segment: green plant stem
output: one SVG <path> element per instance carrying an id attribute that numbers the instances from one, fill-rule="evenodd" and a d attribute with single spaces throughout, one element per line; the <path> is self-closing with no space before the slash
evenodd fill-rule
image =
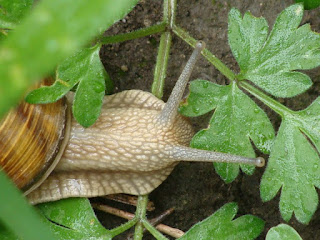
<path id="1" fill-rule="evenodd" d="M 164 0 L 163 3 L 163 21 L 167 23 L 169 23 L 169 17 L 170 13 L 169 8 L 169 0 Z"/>
<path id="2" fill-rule="evenodd" d="M 282 117 L 287 114 L 293 114 L 293 111 L 280 103 L 272 98 L 268 96 L 250 84 L 246 81 L 241 81 L 238 83 L 240 87 L 241 87 L 260 100 L 274 111 L 280 115 Z"/>
<path id="3" fill-rule="evenodd" d="M 161 233 L 151 224 L 147 220 L 143 220 L 142 222 L 145 228 L 158 240 L 168 240 L 168 238 L 167 238 Z"/>
<path id="4" fill-rule="evenodd" d="M 120 34 L 112 36 L 108 36 L 100 38 L 98 41 L 102 44 L 107 44 L 123 42 L 129 40 L 131 40 L 144 37 L 147 36 L 157 33 L 165 31 L 167 24 L 166 22 L 162 22 L 157 24 L 156 24 L 149 27 L 143 28 L 132 32 Z"/>
<path id="5" fill-rule="evenodd" d="M 164 21 L 165 21 L 170 25 L 168 26 L 172 29 L 175 24 L 175 20 L 177 4 L 177 0 L 165 0 L 164 2 L 164 6 L 163 10 L 164 14 Z"/>
<path id="6" fill-rule="evenodd" d="M 167 31 L 162 33 L 159 46 L 156 64 L 154 74 L 154 79 L 152 85 L 151 92 L 157 97 L 161 99 L 163 95 L 163 88 L 165 80 L 170 50 L 172 38 L 172 35 L 170 31 Z M 163 22 L 166 23 L 168 28 L 170 28 L 174 25 L 176 9 L 176 0 L 164 0 L 163 5 Z"/>
<path id="7" fill-rule="evenodd" d="M 214 55 L 206 48 L 202 51 L 202 55 L 217 69 L 226 77 L 231 81 L 234 81 L 235 79 L 235 74 L 223 63 Z M 175 34 L 182 39 L 187 43 L 194 48 L 197 41 L 197 40 L 191 37 L 188 32 L 187 32 L 181 28 L 175 25 L 174 25 L 172 29 Z"/>
<path id="8" fill-rule="evenodd" d="M 139 195 L 138 198 L 136 213 L 135 214 L 138 221 L 135 228 L 134 236 L 134 240 L 141 240 L 143 236 L 143 225 L 142 220 L 146 219 L 146 211 L 148 200 L 148 195 Z"/>
<path id="9" fill-rule="evenodd" d="M 137 223 L 138 219 L 136 218 L 134 218 L 129 221 L 115 228 L 110 230 L 110 234 L 112 235 L 112 238 L 120 234 L 134 226 Z"/>
<path id="10" fill-rule="evenodd" d="M 158 52 L 156 64 L 154 74 L 154 79 L 152 85 L 152 94 L 161 99 L 163 95 L 163 90 L 166 74 L 170 50 L 172 37 L 170 32 L 163 32 L 161 36 Z"/>

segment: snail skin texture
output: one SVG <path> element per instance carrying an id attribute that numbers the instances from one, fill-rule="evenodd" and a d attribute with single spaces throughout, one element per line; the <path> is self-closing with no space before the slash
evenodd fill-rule
<path id="1" fill-rule="evenodd" d="M 194 133 L 188 120 L 177 112 L 178 106 L 196 61 L 205 45 L 203 42 L 198 42 L 193 53 L 188 61 L 171 94 L 167 103 L 154 97 L 151 93 L 135 90 L 131 90 L 104 97 L 101 114 L 96 123 L 88 128 L 84 128 L 73 119 L 69 125 L 67 120 L 54 120 L 53 122 L 66 122 L 66 128 L 55 130 L 56 134 L 61 137 L 63 131 L 65 133 L 60 151 L 51 149 L 59 144 L 49 142 L 51 151 L 49 159 L 56 158 L 45 165 L 51 165 L 31 184 L 20 184 L 26 195 L 32 204 L 72 197 L 91 197 L 119 193 L 126 193 L 136 195 L 148 194 L 164 181 L 179 161 L 228 162 L 251 164 L 261 167 L 265 161 L 261 158 L 248 158 L 221 153 L 189 148 L 189 143 Z M 10 172 L 0 158 L 1 164 L 6 172 Z M 64 111 L 60 111 L 63 118 L 68 119 Z M 46 151 L 44 146 L 40 152 Z M 6 160 L 11 153 L 6 155 Z M 61 105 L 59 109 L 65 109 Z"/>

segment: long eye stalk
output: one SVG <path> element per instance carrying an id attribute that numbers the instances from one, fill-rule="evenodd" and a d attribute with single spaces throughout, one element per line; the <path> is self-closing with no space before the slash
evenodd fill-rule
<path id="1" fill-rule="evenodd" d="M 159 116 L 159 121 L 160 123 L 168 126 L 169 125 L 173 123 L 178 113 L 177 110 L 186 86 L 188 82 L 193 69 L 201 53 L 201 52 L 205 47 L 205 43 L 201 41 L 198 41 L 193 52 L 188 61 L 174 87 L 170 96 L 162 111 Z"/>
<path id="2" fill-rule="evenodd" d="M 169 153 L 171 158 L 175 160 L 176 161 L 184 161 L 207 162 L 223 162 L 230 163 L 247 164 L 254 165 L 258 167 L 262 167 L 265 165 L 265 161 L 262 157 L 254 158 L 250 158 L 224 153 L 209 151 L 205 150 L 197 149 L 181 146 L 172 146 L 167 149 Z"/>
<path id="3" fill-rule="evenodd" d="M 262 157 L 254 158 L 250 158 L 223 153 L 216 152 L 197 149 L 181 146 L 168 146 L 167 152 L 169 157 L 175 161 L 187 161 L 210 162 L 225 162 L 230 163 L 249 164 L 254 165 L 258 167 L 262 167 L 265 165 L 265 161 Z M 174 122 L 176 117 L 178 113 L 178 107 L 187 84 L 191 75 L 193 69 L 202 51 L 205 47 L 205 43 L 201 41 L 198 41 L 193 52 L 185 66 L 168 100 L 160 114 L 158 119 L 160 123 L 166 126 L 170 126 Z"/>

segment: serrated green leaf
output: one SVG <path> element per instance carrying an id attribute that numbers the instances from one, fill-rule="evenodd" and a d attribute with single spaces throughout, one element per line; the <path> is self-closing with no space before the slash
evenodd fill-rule
<path id="1" fill-rule="evenodd" d="M 81 75 L 81 79 L 76 91 L 74 99 L 73 108 L 73 115 L 75 118 L 82 126 L 87 127 L 91 126 L 96 120 L 100 114 L 101 111 L 102 101 L 105 94 L 105 70 L 100 60 L 99 53 L 100 47 L 94 50 L 87 60 L 88 65 L 85 65 L 83 75 Z"/>
<path id="2" fill-rule="evenodd" d="M 246 12 L 243 19 L 239 10 L 232 8 L 229 13 L 228 40 L 234 56 L 239 64 L 242 71 L 247 71 L 250 63 L 252 59 L 259 51 L 263 46 L 267 38 L 268 32 L 268 25 L 267 21 L 263 18 L 256 18 L 252 16 L 250 12 Z M 238 45 L 245 46 L 247 47 L 241 47 Z"/>
<path id="3" fill-rule="evenodd" d="M 253 82 L 261 88 L 275 96 L 280 97 L 291 97 L 306 91 L 312 84 L 311 79 L 305 74 L 298 72 L 294 72 L 294 70 L 310 69 L 320 65 L 320 34 L 312 32 L 308 24 L 298 27 L 301 21 L 303 14 L 303 6 L 300 4 L 296 4 L 287 8 L 279 14 L 271 32 L 267 38 L 268 27 L 264 18 L 256 18 L 247 12 L 242 19 L 240 13 L 237 9 L 232 9 L 229 14 L 229 23 L 228 38 L 231 49 L 241 69 L 238 79 L 247 79 Z"/>
<path id="4" fill-rule="evenodd" d="M 302 240 L 302 239 L 298 233 L 291 227 L 285 224 L 279 224 L 278 226 L 274 227 L 271 228 L 268 232 L 266 236 L 266 240 Z"/>
<path id="5" fill-rule="evenodd" d="M 100 114 L 103 98 L 105 94 L 105 87 L 107 82 L 108 92 L 112 92 L 112 83 L 100 60 L 99 53 L 101 46 L 97 45 L 93 47 L 83 49 L 67 59 L 60 64 L 57 69 L 56 80 L 53 85 L 39 88 L 34 90 L 27 95 L 26 101 L 30 103 L 50 103 L 56 101 L 62 97 L 78 83 L 74 100 L 73 109 L 73 113 L 76 120 L 84 127 L 88 127 L 94 123 Z"/>
<path id="6" fill-rule="evenodd" d="M 74 85 L 70 85 L 73 83 L 69 82 L 64 82 L 63 80 L 57 79 L 56 80 L 53 85 L 49 86 L 44 86 L 29 92 L 25 99 L 26 102 L 33 104 L 45 104 L 54 102 L 58 100 L 64 96 Z"/>
<path id="7" fill-rule="evenodd" d="M 88 199 L 84 198 L 68 198 L 70 199 L 65 199 L 54 202 L 45 203 L 37 205 L 37 206 L 48 220 L 50 220 L 46 222 L 59 239 L 92 239 L 90 238 L 99 239 L 111 239 L 111 236 L 108 230 L 103 227 L 98 220 L 95 215 Z"/>
<path id="8" fill-rule="evenodd" d="M 250 140 L 252 140 L 258 149 L 264 152 L 270 151 L 274 136 L 274 131 L 270 121 L 262 109 L 257 106 L 253 101 L 238 88 L 235 82 L 227 86 L 222 86 L 203 80 L 191 81 L 190 88 L 190 94 L 184 104 L 180 107 L 180 112 L 187 116 L 198 116 L 215 109 L 215 111 L 210 121 L 208 128 L 197 133 L 193 138 L 191 142 L 191 146 L 197 148 L 221 152 L 225 152 L 248 157 L 255 157 L 255 153 Z M 236 178 L 239 172 L 239 164 L 223 163 L 214 163 L 216 171 L 227 182 L 231 182 Z M 248 174 L 252 174 L 254 170 L 254 166 L 244 165 L 240 165 L 242 170 Z"/>
<path id="9" fill-rule="evenodd" d="M 30 11 L 33 3 L 33 0 L 0 0 L 0 28 L 8 29 L 12 29 L 16 27 L 16 25 L 20 23 L 20 21 L 25 14 Z"/>
<path id="10" fill-rule="evenodd" d="M 199 240 L 216 239 L 222 240 L 233 239 L 238 239 L 245 240 L 254 239 L 259 236 L 262 231 L 264 227 L 264 221 L 257 217 L 250 215 L 245 215 L 233 220 L 238 210 L 237 203 L 227 203 L 212 215 L 206 219 L 199 223 L 195 225 L 179 239 L 182 240 L 195 239 Z"/>
<path id="11" fill-rule="evenodd" d="M 320 149 L 320 128 L 319 124 L 320 120 L 320 98 L 317 98 L 310 106 L 304 110 L 296 112 L 289 112 L 284 116 L 272 149 L 266 170 L 262 178 L 260 190 L 261 190 L 261 198 L 265 201 L 272 199 L 282 186 L 280 201 L 280 211 L 282 216 L 286 221 L 290 220 L 293 211 L 298 221 L 308 224 L 317 207 L 318 203 L 318 195 L 314 187 L 320 187 L 320 159 L 318 153 Z"/>

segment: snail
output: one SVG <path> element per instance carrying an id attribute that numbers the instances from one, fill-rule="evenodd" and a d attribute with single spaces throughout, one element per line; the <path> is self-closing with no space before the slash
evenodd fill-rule
<path id="1" fill-rule="evenodd" d="M 189 143 L 194 133 L 189 120 L 178 114 L 178 107 L 195 63 L 205 45 L 202 41 L 198 41 L 194 50 L 166 103 L 155 97 L 150 93 L 138 90 L 130 90 L 104 97 L 101 114 L 96 123 L 88 128 L 84 128 L 70 117 L 66 100 L 62 99 L 53 104 L 45 105 L 30 105 L 25 103 L 21 105 L 4 119 L 0 128 L 0 164 L 4 170 L 22 190 L 32 204 L 57 200 L 70 197 L 91 197 L 119 193 L 125 193 L 135 195 L 140 195 L 149 193 L 162 183 L 171 172 L 177 163 L 181 161 L 230 162 L 256 165 L 260 167 L 264 166 L 264 158 L 249 158 L 222 153 L 190 148 Z"/>

